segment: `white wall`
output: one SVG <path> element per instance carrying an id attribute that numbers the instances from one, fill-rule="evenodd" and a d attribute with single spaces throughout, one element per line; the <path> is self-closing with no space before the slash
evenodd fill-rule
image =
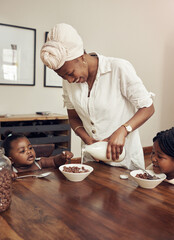
<path id="1" fill-rule="evenodd" d="M 147 146 L 152 145 L 152 137 L 160 130 L 169 128 L 174 125 L 174 107 L 173 103 L 174 75 L 174 1 L 172 0 L 48 0 L 50 1 L 42 0 L 0 0 L 0 22 L 2 23 L 34 28 L 37 30 L 36 51 L 36 85 L 32 87 L 14 86 L 6 86 L 0 85 L 0 112 L 11 114 L 29 113 L 33 113 L 37 111 L 49 111 L 57 113 L 66 113 L 66 109 L 63 108 L 62 95 L 62 89 L 43 87 L 43 65 L 39 57 L 40 49 L 44 41 L 44 37 L 45 31 L 49 31 L 56 23 L 65 22 L 72 25 L 78 30 L 84 41 L 84 45 L 87 52 L 95 51 L 104 55 L 109 56 L 124 58 L 130 61 L 143 81 L 148 90 L 156 93 L 155 105 L 156 111 L 154 116 L 140 128 L 140 132 L 143 146 Z M 80 156 L 80 139 L 73 134 L 72 137 L 72 150 L 76 156 Z"/>

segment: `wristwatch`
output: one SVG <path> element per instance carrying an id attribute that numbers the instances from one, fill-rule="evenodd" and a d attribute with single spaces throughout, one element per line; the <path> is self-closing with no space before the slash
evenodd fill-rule
<path id="1" fill-rule="evenodd" d="M 132 130 L 133 130 L 131 126 L 127 124 L 123 124 L 124 128 L 125 127 L 128 134 L 132 132 Z"/>

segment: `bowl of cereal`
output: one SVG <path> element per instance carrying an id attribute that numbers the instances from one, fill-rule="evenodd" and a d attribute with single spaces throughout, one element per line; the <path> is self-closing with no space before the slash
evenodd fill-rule
<path id="1" fill-rule="evenodd" d="M 64 164 L 59 167 L 59 169 L 64 176 L 69 180 L 74 182 L 78 182 L 83 180 L 93 171 L 93 167 L 90 166 L 85 164 Z"/>
<path id="2" fill-rule="evenodd" d="M 162 181 L 166 179 L 166 175 L 162 173 L 158 174 L 154 173 L 154 171 L 152 170 L 146 170 L 146 172 L 145 172 L 142 170 L 134 170 L 130 172 L 130 175 L 135 182 L 137 182 L 140 187 L 148 189 L 152 189 L 158 186 Z"/>

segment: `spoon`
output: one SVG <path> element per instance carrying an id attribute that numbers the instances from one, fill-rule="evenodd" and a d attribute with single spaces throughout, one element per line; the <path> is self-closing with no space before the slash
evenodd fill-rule
<path id="1" fill-rule="evenodd" d="M 17 179 L 29 177 L 33 177 L 40 178 L 45 177 L 51 174 L 51 172 L 44 172 L 46 173 L 42 173 L 37 175 L 28 175 L 18 176 Z"/>
<path id="2" fill-rule="evenodd" d="M 141 170 L 149 176 L 149 177 L 153 179 L 157 177 L 155 175 L 153 176 L 146 170 L 138 166 L 133 162 L 133 165 L 137 168 Z"/>

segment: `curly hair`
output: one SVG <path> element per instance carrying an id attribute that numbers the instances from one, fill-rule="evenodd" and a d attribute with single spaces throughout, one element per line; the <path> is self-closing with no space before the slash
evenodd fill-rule
<path id="1" fill-rule="evenodd" d="M 173 157 L 174 159 L 174 127 L 173 127 L 169 129 L 164 131 L 158 132 L 156 136 L 153 138 L 153 142 L 158 141 L 160 147 L 163 152 L 169 156 Z"/>
<path id="2" fill-rule="evenodd" d="M 20 138 L 24 138 L 25 136 L 22 134 L 13 133 L 12 131 L 8 131 L 4 133 L 5 137 L 4 141 L 3 141 L 1 146 L 3 147 L 5 151 L 5 154 L 8 158 L 10 153 L 11 147 L 11 145 L 12 141 L 13 141 Z"/>

